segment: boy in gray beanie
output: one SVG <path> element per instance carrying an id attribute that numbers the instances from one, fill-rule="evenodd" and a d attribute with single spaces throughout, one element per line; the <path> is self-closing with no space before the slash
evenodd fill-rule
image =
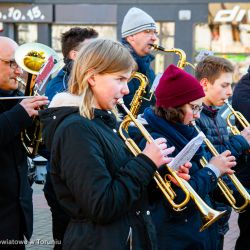
<path id="1" fill-rule="evenodd" d="M 122 37 L 122 43 L 127 47 L 137 63 L 138 67 L 137 71 L 147 76 L 149 83 L 146 89 L 147 93 L 148 93 L 154 80 L 155 76 L 154 72 L 150 65 L 153 60 L 154 60 L 154 56 L 150 54 L 152 48 L 151 44 L 155 43 L 157 39 L 156 24 L 153 18 L 145 12 L 139 8 L 133 7 L 127 13 L 124 18 L 121 29 Z M 128 95 L 124 96 L 124 102 L 127 107 L 130 108 L 130 104 L 133 98 L 135 93 L 139 86 L 139 81 L 134 78 L 128 84 L 130 92 Z M 152 102 L 144 101 L 143 100 L 139 113 L 143 113 L 143 111 L 146 107 L 150 106 Z M 124 111 L 120 110 L 122 112 Z"/>

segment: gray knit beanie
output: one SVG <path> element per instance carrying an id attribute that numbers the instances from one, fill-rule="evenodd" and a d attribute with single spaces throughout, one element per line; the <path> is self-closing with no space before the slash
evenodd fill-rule
<path id="1" fill-rule="evenodd" d="M 125 16 L 123 22 L 121 29 L 122 34 L 122 38 L 132 35 L 145 30 L 156 30 L 156 26 L 155 22 L 152 17 L 142 10 L 138 8 L 134 7 L 130 9 L 129 10 Z"/>

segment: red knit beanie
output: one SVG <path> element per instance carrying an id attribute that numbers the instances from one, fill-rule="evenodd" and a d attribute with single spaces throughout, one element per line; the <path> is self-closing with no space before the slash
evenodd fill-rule
<path id="1" fill-rule="evenodd" d="M 183 105 L 195 100 L 196 100 L 205 96 L 203 89 L 198 80 L 183 70 L 171 64 L 165 71 L 160 79 L 160 80 L 155 92 L 156 100 L 156 106 L 166 108 L 171 107 L 175 107 Z"/>

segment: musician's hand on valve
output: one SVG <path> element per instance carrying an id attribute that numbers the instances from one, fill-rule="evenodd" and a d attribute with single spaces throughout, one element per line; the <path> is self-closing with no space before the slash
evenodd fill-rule
<path id="1" fill-rule="evenodd" d="M 151 143 L 147 143 L 146 146 L 142 152 L 144 154 L 152 160 L 158 168 L 163 165 L 168 163 L 173 159 L 167 156 L 172 153 L 175 149 L 176 148 L 172 147 L 168 148 L 166 143 L 166 139 L 164 138 L 158 138 Z"/>
<path id="2" fill-rule="evenodd" d="M 245 128 L 241 131 L 241 134 L 245 139 L 248 143 L 250 146 L 250 126 L 249 126 Z"/>
<path id="3" fill-rule="evenodd" d="M 187 181 L 189 181 L 191 177 L 190 177 L 189 173 L 189 169 L 192 167 L 192 163 L 190 162 L 188 162 L 183 165 L 179 167 L 178 171 L 176 172 L 178 176 Z M 169 180 L 175 184 L 175 185 L 179 186 L 179 185 L 175 178 L 169 174 L 167 176 Z"/>
<path id="4" fill-rule="evenodd" d="M 177 172 L 177 175 L 183 179 L 185 179 L 187 181 L 191 178 L 189 174 L 189 171 L 192 166 L 192 163 L 190 162 L 185 163 L 184 165 L 180 166 Z"/>
<path id="5" fill-rule="evenodd" d="M 48 97 L 44 96 L 35 96 L 34 98 L 30 98 L 24 99 L 20 102 L 20 104 L 26 111 L 30 117 L 39 115 L 38 114 L 38 110 L 40 106 L 43 106 L 48 104 L 49 102 Z"/>
<path id="6" fill-rule="evenodd" d="M 229 174 L 234 174 L 235 171 L 230 168 L 234 167 L 236 164 L 235 157 L 230 154 L 232 153 L 228 150 L 225 151 L 219 155 L 212 158 L 209 162 L 211 164 L 219 169 L 220 173 L 220 175 Z"/>

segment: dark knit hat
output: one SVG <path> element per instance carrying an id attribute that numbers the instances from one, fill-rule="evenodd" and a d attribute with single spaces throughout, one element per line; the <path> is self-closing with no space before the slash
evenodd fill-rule
<path id="1" fill-rule="evenodd" d="M 203 97 L 205 96 L 203 89 L 198 80 L 183 70 L 179 68 L 174 65 L 170 65 L 165 71 L 160 79 L 160 80 L 155 92 L 156 100 L 156 106 L 166 108 L 171 107 L 175 107 L 180 106 Z"/>
<path id="2" fill-rule="evenodd" d="M 146 30 L 156 30 L 156 25 L 154 20 L 149 14 L 138 8 L 134 7 L 130 9 L 129 10 L 125 16 L 123 21 L 121 29 L 122 35 L 123 38 L 140 32 Z"/>

